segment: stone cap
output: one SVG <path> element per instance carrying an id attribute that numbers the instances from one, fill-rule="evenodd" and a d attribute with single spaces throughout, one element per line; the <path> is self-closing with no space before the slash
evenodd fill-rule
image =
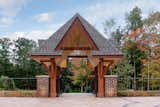
<path id="1" fill-rule="evenodd" d="M 36 78 L 49 78 L 49 75 L 37 75 Z"/>
<path id="2" fill-rule="evenodd" d="M 112 77 L 117 78 L 119 76 L 115 75 L 104 75 L 105 78 Z"/>

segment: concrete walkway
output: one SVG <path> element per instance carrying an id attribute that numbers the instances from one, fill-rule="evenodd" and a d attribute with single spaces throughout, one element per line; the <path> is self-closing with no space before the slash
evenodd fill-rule
<path id="1" fill-rule="evenodd" d="M 0 97 L 0 107 L 160 107 L 160 97 L 120 97 L 100 98 L 96 98 L 94 95 L 90 94 L 64 94 L 60 97 L 56 98 L 39 98 L 33 97 L 35 98 L 23 97 Z"/>

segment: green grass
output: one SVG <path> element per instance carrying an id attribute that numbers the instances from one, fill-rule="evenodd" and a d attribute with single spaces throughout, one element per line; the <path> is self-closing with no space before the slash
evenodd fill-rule
<path id="1" fill-rule="evenodd" d="M 130 90 L 126 90 L 124 91 L 118 91 L 118 96 L 128 97 L 139 96 L 160 96 L 160 91 L 138 91 Z"/>
<path id="2" fill-rule="evenodd" d="M 12 91 L 8 90 L 3 90 L 1 91 L 0 92 L 0 96 L 3 97 L 36 97 L 36 90 L 16 90 Z"/>

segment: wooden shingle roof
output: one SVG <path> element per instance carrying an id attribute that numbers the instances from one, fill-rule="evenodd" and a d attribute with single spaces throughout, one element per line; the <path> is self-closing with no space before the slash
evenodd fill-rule
<path id="1" fill-rule="evenodd" d="M 103 36 L 90 24 L 82 17 L 78 14 L 76 14 L 68 21 L 59 29 L 52 35 L 47 39 L 46 40 L 42 40 L 38 41 L 40 42 L 39 44 L 39 48 L 32 52 L 32 55 L 60 55 L 62 54 L 62 50 L 55 50 L 55 49 L 57 45 L 61 40 L 64 36 L 67 31 L 70 27 L 76 18 L 78 18 L 83 26 L 84 26 L 85 30 L 87 31 L 98 48 L 98 50 L 94 50 L 92 51 L 92 55 L 122 55 L 121 51 L 119 50 L 117 45 L 115 41 L 113 40 L 107 39 Z"/>

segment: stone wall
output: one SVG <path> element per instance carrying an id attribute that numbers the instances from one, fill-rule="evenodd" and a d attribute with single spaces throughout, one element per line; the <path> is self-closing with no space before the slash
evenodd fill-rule
<path id="1" fill-rule="evenodd" d="M 48 97 L 49 95 L 49 76 L 47 75 L 38 75 L 40 76 L 36 76 L 37 80 L 37 96 L 40 97 Z"/>
<path id="2" fill-rule="evenodd" d="M 117 96 L 117 76 L 115 75 L 106 75 L 104 76 L 105 80 L 105 96 L 108 97 L 113 97 Z"/>

